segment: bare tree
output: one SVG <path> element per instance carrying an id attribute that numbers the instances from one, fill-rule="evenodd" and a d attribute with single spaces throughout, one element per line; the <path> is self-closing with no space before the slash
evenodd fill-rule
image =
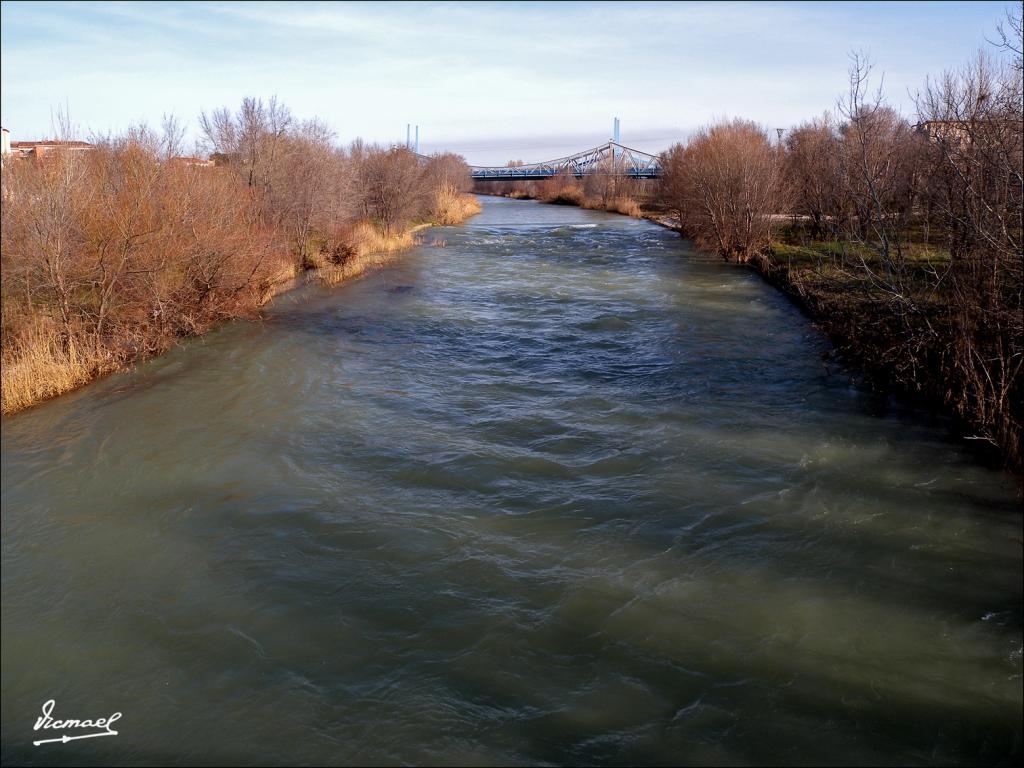
<path id="1" fill-rule="evenodd" d="M 209 114 L 201 113 L 199 122 L 209 150 L 223 161 L 235 167 L 250 187 L 259 187 L 263 192 L 269 189 L 281 145 L 293 121 L 289 110 L 273 96 L 265 105 L 261 98 L 245 97 L 235 115 L 226 108 L 218 109 Z"/>
<path id="2" fill-rule="evenodd" d="M 443 154 L 424 163 L 406 148 L 381 149 L 355 142 L 348 153 L 335 146 L 332 132 L 316 120 L 297 123 L 282 104 L 247 98 L 235 113 L 223 108 L 200 117 L 206 147 L 217 161 L 215 167 L 179 160 L 184 130 L 175 117 L 166 115 L 159 131 L 139 123 L 121 134 L 95 137 L 95 146 L 55 148 L 32 160 L 4 160 L 3 175 L 2 242 L 4 257 L 0 265 L 2 297 L 3 408 L 5 412 L 74 386 L 121 362 L 164 350 L 178 337 L 201 333 L 216 321 L 252 312 L 269 295 L 272 282 L 294 274 L 294 269 L 324 266 L 324 258 L 339 265 L 355 254 L 397 250 L 415 242 L 405 228 L 418 218 L 458 223 L 479 209 L 475 199 L 463 192 L 471 187 L 468 169 L 461 157 Z M 74 138 L 66 112 L 57 111 L 58 135 Z"/>
<path id="3" fill-rule="evenodd" d="M 395 147 L 385 150 L 372 150 L 366 153 L 359 167 L 359 188 L 361 192 L 363 208 L 368 216 L 382 227 L 385 232 L 393 234 L 412 220 L 427 213 L 430 203 L 430 190 L 423 168 L 414 153 L 406 147 Z"/>
<path id="4" fill-rule="evenodd" d="M 691 139 L 680 159 L 679 198 L 675 204 L 681 212 L 683 230 L 700 246 L 741 262 L 752 261 L 763 262 L 770 242 L 772 213 L 786 208 L 781 181 L 782 159 L 780 148 L 772 144 L 766 131 L 755 123 L 735 119 L 702 129 Z"/>
<path id="5" fill-rule="evenodd" d="M 1024 246 L 1022 242 L 1024 119 L 1022 71 L 1018 63 L 997 63 L 981 52 L 970 65 L 929 81 L 917 98 L 917 109 L 935 162 L 928 182 L 936 224 L 946 233 L 951 260 L 949 274 L 943 286 L 952 314 L 952 337 L 945 351 L 947 368 L 955 373 L 956 387 L 949 390 L 947 397 L 979 430 L 980 436 L 1003 447 L 1018 466 L 1024 461 L 1021 447 L 1024 401 L 1021 372 L 1024 359 Z"/>
<path id="6" fill-rule="evenodd" d="M 424 167 L 424 174 L 435 191 L 445 188 L 453 189 L 460 193 L 465 193 L 472 189 L 472 181 L 467 163 L 462 156 L 452 153 L 443 153 L 432 156 L 426 163 Z"/>
<path id="7" fill-rule="evenodd" d="M 74 310 L 74 301 L 88 281 L 82 270 L 79 254 L 87 239 L 84 214 L 92 202 L 94 191 L 88 181 L 89 168 L 78 154 L 56 153 L 43 162 L 7 162 L 3 170 L 5 192 L 9 200 L 2 207 L 4 314 L 4 335 L 9 343 L 11 332 L 16 333 L 26 315 L 41 313 L 59 323 L 61 348 L 69 350 L 78 329 L 78 318 Z M 20 305 L 24 314 L 12 310 Z"/>
<path id="8" fill-rule="evenodd" d="M 184 142 L 185 126 L 173 113 L 164 115 L 161 122 L 161 135 L 162 139 L 161 156 L 165 162 L 177 156 L 181 155 Z"/>
<path id="9" fill-rule="evenodd" d="M 1009 54 L 1011 58 L 1011 66 L 1019 72 L 1024 71 L 1024 12 L 1019 4 L 1006 9 L 1004 19 L 997 24 L 997 39 L 988 41 L 998 49 Z"/>
<path id="10" fill-rule="evenodd" d="M 919 139 L 905 120 L 885 103 L 881 82 L 873 93 L 869 85 L 873 65 L 865 55 L 853 52 L 849 75 L 849 90 L 838 105 L 839 114 L 845 119 L 839 128 L 840 142 L 839 149 L 840 177 L 853 207 L 852 221 L 855 225 L 850 234 L 861 242 L 876 248 L 881 259 L 886 264 L 898 265 L 902 262 L 901 235 L 914 204 L 917 190 L 914 164 L 917 158 L 914 145 Z"/>
<path id="11" fill-rule="evenodd" d="M 480 210 L 475 198 L 467 194 L 473 186 L 469 168 L 462 156 L 451 153 L 434 155 L 427 162 L 423 169 L 425 180 L 430 189 L 430 214 L 435 222 L 441 224 L 453 224 L 462 222 L 471 211 Z"/>
<path id="12" fill-rule="evenodd" d="M 689 180 L 686 174 L 686 148 L 683 144 L 677 143 L 661 154 L 659 159 L 662 172 L 659 180 L 657 195 L 660 202 L 678 222 L 678 228 L 682 230 L 684 214 L 689 204 Z"/>
<path id="13" fill-rule="evenodd" d="M 315 229 L 330 230 L 335 223 L 329 220 L 328 212 L 338 212 L 338 198 L 344 191 L 337 187 L 345 172 L 344 164 L 333 146 L 333 133 L 322 122 L 311 120 L 299 124 L 279 141 L 278 153 L 269 182 L 268 192 L 270 205 L 280 226 L 284 229 L 301 266 L 309 268 L 314 244 L 310 241 Z"/>
<path id="14" fill-rule="evenodd" d="M 785 140 L 785 178 L 793 197 L 794 214 L 810 217 L 810 235 L 817 238 L 824 236 L 826 231 L 834 232 L 843 204 L 840 194 L 841 185 L 838 162 L 839 142 L 828 114 L 804 123 L 789 132 Z"/>

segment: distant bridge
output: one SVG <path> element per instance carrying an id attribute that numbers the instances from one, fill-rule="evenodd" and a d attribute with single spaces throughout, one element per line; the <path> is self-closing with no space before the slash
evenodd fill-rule
<path id="1" fill-rule="evenodd" d="M 578 178 L 594 173 L 609 173 L 636 179 L 652 179 L 660 177 L 661 169 L 658 157 L 625 146 L 613 140 L 600 146 L 572 155 L 549 161 L 513 166 L 469 166 L 473 180 L 537 180 L 551 178 L 565 171 Z"/>

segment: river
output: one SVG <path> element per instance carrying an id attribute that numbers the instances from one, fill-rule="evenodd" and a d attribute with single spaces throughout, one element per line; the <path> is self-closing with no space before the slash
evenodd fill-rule
<path id="1" fill-rule="evenodd" d="M 938 424 L 873 399 L 824 357 L 828 344 L 801 313 L 751 272 L 696 253 L 674 234 L 643 221 L 567 207 L 484 197 L 484 211 L 464 226 L 425 231 L 426 243 L 377 273 L 337 289 L 311 286 L 280 296 L 261 321 L 230 324 L 127 372 L 4 420 L 2 439 L 2 745 L 4 764 L 374 763 L 459 764 L 1011 764 L 1022 752 L 1022 522 L 1012 479 L 981 464 Z M 85 719 L 121 712 L 114 736 L 33 747 L 40 707 L 53 698 L 58 717 Z"/>

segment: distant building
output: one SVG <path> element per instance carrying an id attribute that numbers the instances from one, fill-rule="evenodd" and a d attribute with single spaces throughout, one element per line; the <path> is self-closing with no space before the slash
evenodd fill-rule
<path id="1" fill-rule="evenodd" d="M 59 151 L 82 152 L 92 151 L 95 146 L 87 142 L 78 141 L 44 140 L 24 141 L 8 141 L 9 133 L 5 133 L 5 143 L 9 142 L 10 148 L 9 154 L 15 157 L 28 158 L 40 160 Z"/>
<path id="2" fill-rule="evenodd" d="M 95 145 L 87 142 L 74 140 L 48 140 L 12 141 L 10 131 L 6 128 L 2 128 L 3 139 L 2 154 L 4 160 L 11 158 L 31 159 L 41 161 L 59 152 L 67 152 L 76 153 L 89 152 L 95 149 Z M 171 162 L 193 167 L 213 167 L 217 163 L 212 159 L 205 159 L 193 156 L 178 156 L 171 159 Z"/>
<path id="3" fill-rule="evenodd" d="M 963 144 L 969 140 L 970 132 L 968 124 L 964 121 L 948 120 L 933 120 L 919 123 L 914 126 L 915 130 L 924 135 L 931 141 L 942 141 Z"/>
<path id="4" fill-rule="evenodd" d="M 1017 143 L 1016 152 L 1020 153 L 1019 144 L 1021 133 L 1022 121 L 1018 118 L 992 117 L 985 117 L 972 120 L 938 120 L 926 121 L 916 124 L 913 128 L 933 142 L 942 143 L 963 149 L 975 142 L 990 143 L 994 142 L 1011 148 Z"/>
<path id="5" fill-rule="evenodd" d="M 198 167 L 212 167 L 216 165 L 215 161 L 211 159 L 208 160 L 192 156 L 179 156 L 172 158 L 172 162 L 178 163 L 184 165 Z"/>

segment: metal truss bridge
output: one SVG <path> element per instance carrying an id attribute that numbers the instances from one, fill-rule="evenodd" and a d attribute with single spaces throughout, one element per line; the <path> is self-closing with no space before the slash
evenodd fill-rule
<path id="1" fill-rule="evenodd" d="M 515 166 L 469 166 L 473 180 L 514 180 L 547 179 L 567 171 L 577 178 L 594 173 L 606 173 L 638 179 L 651 179 L 660 177 L 661 169 L 658 157 L 625 146 L 613 140 L 602 145 L 576 154 L 549 161 Z"/>

